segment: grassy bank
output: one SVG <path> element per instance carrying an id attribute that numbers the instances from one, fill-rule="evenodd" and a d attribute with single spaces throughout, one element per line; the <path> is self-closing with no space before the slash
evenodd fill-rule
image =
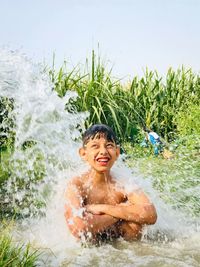
<path id="1" fill-rule="evenodd" d="M 167 203 L 168 203 L 176 209 L 181 210 L 188 215 L 196 217 L 200 217 L 200 198 L 199 194 L 200 176 L 200 163 L 199 159 L 200 155 L 200 135 L 189 135 L 172 143 L 171 144 L 171 159 L 164 159 L 161 153 L 159 156 L 154 156 L 150 148 L 142 148 L 139 146 L 134 147 L 129 143 L 124 145 L 127 153 L 127 164 L 132 168 L 136 168 L 140 174 L 141 172 L 145 179 L 151 179 L 154 188 L 158 191 L 161 198 Z"/>
<path id="2" fill-rule="evenodd" d="M 10 231 L 8 226 L 7 226 L 3 228 L 5 229 L 0 229 L 0 266 L 3 267 L 36 267 L 37 265 L 37 261 L 39 254 L 37 250 L 34 250 L 28 245 L 19 244 L 15 243 L 10 235 Z"/>

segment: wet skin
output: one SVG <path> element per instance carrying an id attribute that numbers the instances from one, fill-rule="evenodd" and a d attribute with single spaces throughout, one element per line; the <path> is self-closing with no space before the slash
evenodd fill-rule
<path id="1" fill-rule="evenodd" d="M 85 146 L 81 148 L 79 152 L 82 159 L 89 163 L 91 169 L 80 177 L 73 178 L 68 184 L 66 192 L 66 198 L 67 202 L 65 216 L 66 217 L 68 226 L 74 236 L 81 239 L 81 236 L 90 236 L 90 239 L 94 240 L 106 234 L 108 238 L 118 237 L 122 236 L 125 240 L 135 240 L 140 238 L 143 225 L 156 223 L 156 213 L 155 208 L 146 195 L 140 190 L 127 194 L 124 189 L 123 185 L 119 185 L 115 179 L 110 174 L 110 169 L 118 158 L 120 151 L 118 146 L 113 142 L 108 141 L 103 137 L 90 139 Z"/>

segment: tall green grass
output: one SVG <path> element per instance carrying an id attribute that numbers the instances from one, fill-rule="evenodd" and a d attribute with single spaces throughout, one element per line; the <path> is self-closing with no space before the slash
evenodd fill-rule
<path id="1" fill-rule="evenodd" d="M 140 163 L 140 168 L 146 176 L 151 175 L 155 177 L 154 181 L 154 185 L 159 191 L 163 192 L 162 196 L 167 202 L 174 203 L 173 192 L 179 192 L 176 199 L 178 204 L 181 208 L 195 216 L 200 214 L 199 201 L 199 197 L 196 193 L 191 200 L 189 193 L 186 197 L 183 193 L 186 186 L 192 189 L 199 183 L 199 149 L 200 87 L 200 76 L 196 74 L 190 69 L 181 68 L 176 70 L 169 69 L 165 77 L 161 77 L 156 71 L 149 71 L 147 68 L 142 78 L 136 76 L 130 81 L 124 84 L 119 80 L 113 78 L 111 70 L 107 71 L 106 67 L 99 56 L 98 58 L 93 51 L 91 61 L 87 61 L 84 70 L 78 66 L 70 70 L 65 63 L 57 72 L 54 67 L 47 69 L 55 89 L 59 97 L 64 97 L 68 90 L 77 92 L 78 97 L 76 101 L 71 102 L 70 111 L 89 111 L 90 115 L 86 121 L 86 127 L 96 123 L 104 123 L 110 125 L 115 131 L 121 141 L 130 141 L 135 143 L 141 139 L 141 130 L 143 126 L 152 128 L 169 141 L 175 138 L 181 143 L 182 150 L 175 154 L 178 156 L 172 161 L 165 161 L 160 158 L 143 158 Z M 4 233 L 0 232 L 0 266 L 9 266 L 29 267 L 36 266 L 37 258 L 37 253 L 32 251 L 30 246 L 16 245 L 10 236 Z M 0 143 L 1 147 L 0 154 L 3 159 L 0 166 L 0 189 L 3 184 L 10 176 L 7 162 L 8 150 L 6 152 L 6 147 L 12 146 L 14 139 L 14 121 L 8 116 L 13 107 L 12 101 L 4 99 L 0 99 Z M 41 164 L 41 158 L 36 158 L 35 172 L 30 174 L 36 177 L 35 182 L 43 178 L 44 170 Z M 133 164 L 135 164 L 135 147 L 130 146 L 128 153 Z M 5 205 L 3 205 L 4 193 L 0 198 L 0 214 L 4 215 L 5 209 Z M 170 194 L 165 194 L 166 187 L 171 190 Z M 150 164 L 151 168 L 146 168 L 147 164 Z M 5 171 L 4 165 L 8 167 Z M 177 169 L 180 170 L 177 176 Z"/>
<path id="2" fill-rule="evenodd" d="M 114 79 L 112 76 L 112 70 L 107 70 L 106 64 L 92 50 L 92 55 L 91 60 L 87 60 L 83 69 L 79 66 L 69 69 L 65 62 L 59 70 L 55 70 L 54 63 L 51 68 L 46 67 L 45 71 L 49 72 L 50 77 L 54 85 L 54 89 L 60 98 L 64 96 L 68 90 L 77 92 L 78 97 L 76 101 L 70 103 L 71 105 L 67 107 L 71 111 L 75 110 L 80 111 L 89 111 L 89 116 L 86 122 L 86 127 L 96 123 L 104 123 L 112 126 L 121 141 L 128 141 L 137 142 L 140 138 L 141 130 L 144 126 L 151 128 L 158 133 L 168 141 L 172 140 L 179 134 L 181 121 L 180 116 L 184 117 L 191 105 L 199 106 L 200 102 L 200 76 L 189 69 L 182 68 L 175 70 L 170 68 L 165 77 L 160 76 L 157 71 L 145 70 L 143 77 L 136 76 L 131 80 L 123 84 L 120 79 Z M 13 106 L 12 100 L 2 98 L 0 102 L 0 145 L 8 146 L 14 142 L 14 130 L 13 132 L 14 121 L 8 116 L 9 110 L 12 110 Z M 199 108 L 195 116 L 199 117 Z M 5 128 L 5 124 L 9 125 L 9 129 Z M 181 129 L 183 133 L 183 124 Z"/>
<path id="3" fill-rule="evenodd" d="M 65 95 L 68 90 L 73 90 L 77 92 L 78 96 L 77 100 L 74 104 L 75 109 L 78 111 L 89 111 L 90 115 L 86 123 L 86 127 L 87 127 L 94 123 L 99 123 L 112 124 L 114 130 L 118 133 L 119 137 L 123 137 L 124 126 L 128 135 L 131 136 L 136 127 L 128 118 L 127 114 L 124 111 L 122 105 L 127 105 L 126 101 L 123 96 L 124 93 L 122 87 L 119 80 L 112 81 L 111 76 L 111 71 L 107 73 L 104 66 L 101 62 L 100 58 L 96 59 L 94 52 L 93 51 L 91 65 L 87 62 L 85 69 L 83 73 L 79 70 L 75 69 L 69 72 L 66 70 L 66 66 L 62 67 L 57 74 L 51 71 L 50 74 L 52 79 L 55 83 L 55 89 L 61 97 Z"/>
<path id="4" fill-rule="evenodd" d="M 111 71 L 107 71 L 105 66 L 99 57 L 96 57 L 94 51 L 92 53 L 91 65 L 87 63 L 84 71 L 78 67 L 68 71 L 66 64 L 57 72 L 53 69 L 50 70 L 50 76 L 55 85 L 55 89 L 60 97 L 64 96 L 69 89 L 77 92 L 78 96 L 77 100 L 73 103 L 74 107 L 77 111 L 89 111 L 90 115 L 86 122 L 86 127 L 96 123 L 104 123 L 113 127 L 121 141 L 131 141 L 135 142 L 140 138 L 141 128 L 145 126 L 151 128 L 156 131 L 167 140 L 171 140 L 179 133 L 178 129 L 180 120 L 176 119 L 178 113 L 186 111 L 191 104 L 199 105 L 200 101 L 200 76 L 196 74 L 190 69 L 181 68 L 175 71 L 170 68 L 167 73 L 165 78 L 160 76 L 156 71 L 152 71 L 146 70 L 142 79 L 136 76 L 124 85 L 120 80 L 113 79 Z"/>
<path id="5" fill-rule="evenodd" d="M 157 132 L 168 141 L 182 138 L 188 135 L 199 135 L 200 99 L 200 76 L 189 69 L 182 68 L 175 71 L 171 69 L 168 70 L 165 78 L 160 76 L 156 71 L 152 71 L 146 70 L 142 78 L 136 76 L 130 81 L 124 84 L 119 80 L 113 78 L 111 70 L 107 71 L 106 65 L 102 61 L 100 57 L 97 57 L 93 50 L 91 61 L 87 60 L 83 70 L 78 66 L 70 70 L 65 63 L 57 72 L 54 67 L 45 69 L 49 74 L 59 98 L 64 96 L 69 90 L 75 91 L 78 95 L 77 99 L 71 101 L 70 106 L 65 107 L 71 111 L 89 111 L 90 115 L 86 121 L 86 127 L 96 123 L 104 123 L 110 125 L 115 131 L 121 142 L 130 142 L 134 144 L 139 143 L 144 137 L 141 129 L 145 126 L 151 128 Z M 18 210 L 10 209 L 5 202 L 5 187 L 2 186 L 10 176 L 10 169 L 17 167 L 9 164 L 6 158 L 7 152 L 2 152 L 2 147 L 9 147 L 14 141 L 14 118 L 10 118 L 9 113 L 13 108 L 13 101 L 3 98 L 0 102 L 1 106 L 0 123 L 1 121 L 0 134 L 1 145 L 0 154 L 2 156 L 0 168 L 0 188 L 1 192 L 0 201 L 0 216 L 7 212 L 12 215 L 20 214 L 21 208 L 20 204 Z M 45 175 L 45 167 L 41 155 L 34 155 L 34 169 L 28 172 L 29 181 L 36 183 L 40 183 Z M 24 179 L 20 177 L 10 185 L 14 188 L 17 186 L 19 191 L 24 189 Z M 32 198 L 31 190 L 26 196 L 26 200 L 23 204 L 29 205 Z M 18 162 L 19 173 L 23 174 L 25 162 Z M 23 149 L 34 144 L 34 140 L 25 143 Z M 43 201 L 38 201 L 35 205 L 38 207 L 43 207 Z M 5 125 L 11 125 L 7 129 Z"/>
<path id="6" fill-rule="evenodd" d="M 9 227 L 7 225 L 4 229 L 0 229 L 0 266 L 3 267 L 36 267 L 37 265 L 39 254 L 38 250 L 33 250 L 30 245 L 16 244 L 8 232 L 9 231 Z"/>

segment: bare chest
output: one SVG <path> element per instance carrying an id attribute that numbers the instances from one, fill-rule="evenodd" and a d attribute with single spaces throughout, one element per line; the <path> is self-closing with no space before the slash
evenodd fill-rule
<path id="1" fill-rule="evenodd" d="M 85 205 L 90 204 L 109 204 L 111 205 L 118 204 L 125 201 L 125 197 L 123 193 L 118 190 L 114 187 L 110 186 L 112 187 L 105 186 L 99 187 L 92 186 L 94 187 L 87 188 L 85 192 L 85 200 L 84 198 Z"/>

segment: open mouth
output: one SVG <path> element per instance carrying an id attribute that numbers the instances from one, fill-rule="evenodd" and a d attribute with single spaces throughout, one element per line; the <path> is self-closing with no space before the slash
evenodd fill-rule
<path id="1" fill-rule="evenodd" d="M 110 159 L 111 158 L 105 157 L 103 158 L 97 158 L 96 161 L 102 165 L 106 165 Z"/>

